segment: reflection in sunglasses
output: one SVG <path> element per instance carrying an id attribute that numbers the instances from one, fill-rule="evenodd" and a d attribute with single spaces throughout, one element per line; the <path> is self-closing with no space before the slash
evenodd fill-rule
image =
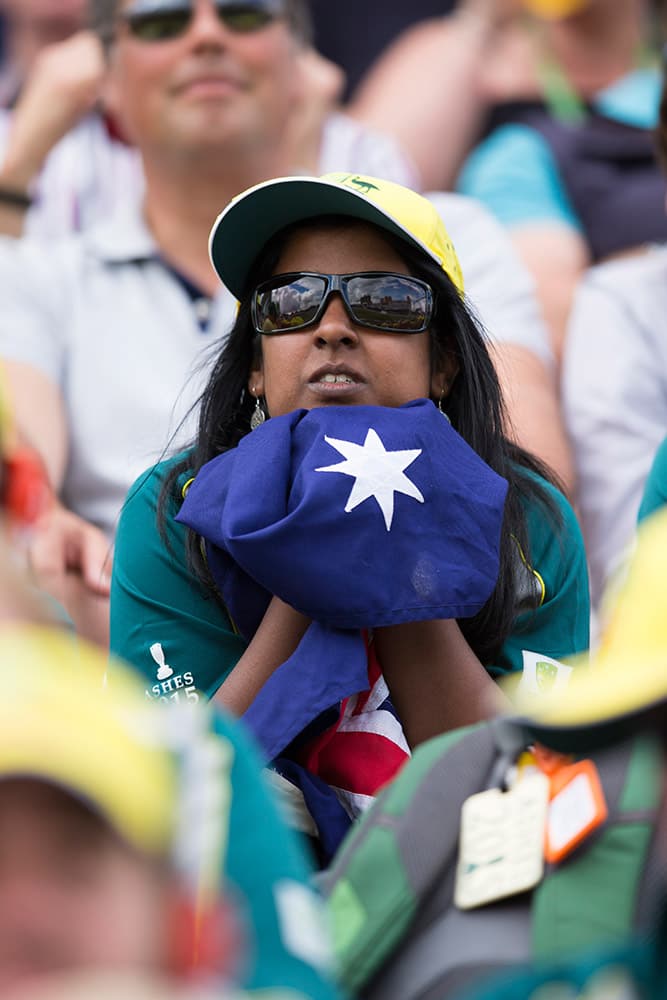
<path id="1" fill-rule="evenodd" d="M 339 292 L 351 319 L 357 324 L 386 332 L 418 333 L 426 330 L 432 312 L 433 294 L 429 284 L 410 276 L 381 272 L 370 272 L 345 275 L 331 275 L 304 273 L 277 276 L 257 288 L 252 301 L 253 318 L 256 331 L 267 334 L 283 332 L 312 325 L 320 320 L 332 293 Z"/>

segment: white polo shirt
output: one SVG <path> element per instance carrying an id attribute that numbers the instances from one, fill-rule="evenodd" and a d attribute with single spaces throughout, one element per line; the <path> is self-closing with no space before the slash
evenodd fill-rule
<path id="1" fill-rule="evenodd" d="M 624 561 L 627 549 L 634 540 L 638 510 L 647 476 L 656 450 L 667 433 L 667 246 L 650 248 L 645 254 L 611 261 L 589 270 L 579 287 L 572 308 L 565 345 L 562 381 L 564 416 L 574 455 L 578 486 L 577 502 L 589 561 L 593 604 L 598 605 L 606 584 Z"/>
<path id="2" fill-rule="evenodd" d="M 46 245 L 30 241 L 0 240 L 0 355 L 32 364 L 59 386 L 66 404 L 70 438 L 69 458 L 62 497 L 67 506 L 111 534 L 129 485 L 151 463 L 191 438 L 196 424 L 189 412 L 205 383 L 209 367 L 205 365 L 206 353 L 229 330 L 235 314 L 235 301 L 224 290 L 211 305 L 209 325 L 203 330 L 198 318 L 198 305 L 157 256 L 155 246 L 138 213 L 129 212 L 106 225 L 96 226 L 86 234 Z"/>

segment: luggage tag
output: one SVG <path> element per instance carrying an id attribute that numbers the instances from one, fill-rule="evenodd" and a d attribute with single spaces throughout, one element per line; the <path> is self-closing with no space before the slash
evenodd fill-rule
<path id="1" fill-rule="evenodd" d="M 544 867 L 544 838 L 549 796 L 549 779 L 540 771 L 526 773 L 508 792 L 494 787 L 469 797 L 462 806 L 459 851 L 454 894 L 455 905 L 464 911 L 532 889 L 541 879 Z"/>
<path id="2" fill-rule="evenodd" d="M 563 766 L 553 772 L 550 777 L 550 801 L 548 809 L 545 837 L 545 858 L 550 863 L 560 862 L 608 818 L 608 809 L 597 769 L 593 761 L 587 759 Z"/>

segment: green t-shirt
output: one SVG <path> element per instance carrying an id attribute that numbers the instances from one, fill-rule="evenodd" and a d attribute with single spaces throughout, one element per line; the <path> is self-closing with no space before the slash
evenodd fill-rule
<path id="1" fill-rule="evenodd" d="M 311 869 L 298 836 L 285 824 L 263 775 L 259 754 L 239 723 L 216 710 L 213 715 L 214 732 L 230 744 L 233 757 L 230 778 L 230 806 L 224 864 L 224 891 L 240 921 L 242 947 L 238 977 L 240 986 L 259 1000 L 267 989 L 280 988 L 294 1000 L 336 1000 L 339 994 L 319 965 L 326 939 L 318 932 L 318 900 L 309 884 Z M 186 532 L 174 521 L 168 527 L 169 536 L 176 547 L 168 554 L 158 536 L 155 518 L 159 478 L 152 477 L 139 492 L 130 492 L 119 537 L 120 559 L 114 573 L 114 650 L 139 666 L 148 681 L 147 694 L 175 700 L 199 700 L 201 690 L 211 695 L 243 650 L 244 644 L 233 632 L 227 616 L 192 578 L 185 566 L 183 547 Z M 213 665 L 219 663 L 222 673 L 218 677 Z M 210 686 L 202 682 L 203 676 L 211 677 Z M 208 660 L 206 672 L 197 667 Z M 157 681 L 157 672 L 166 679 Z"/>
<path id="2" fill-rule="evenodd" d="M 197 691 L 210 698 L 237 662 L 245 647 L 219 600 L 191 575 L 185 553 L 186 527 L 167 517 L 167 548 L 156 528 L 157 498 L 172 460 L 160 464 L 140 478 L 130 491 L 121 516 L 115 550 L 111 596 L 111 651 L 133 664 L 147 678 L 149 695 L 177 700 L 197 697 Z M 519 586 L 518 613 L 513 630 L 502 647 L 497 663 L 485 665 L 493 676 L 521 670 L 523 650 L 559 659 L 587 650 L 589 642 L 589 602 L 587 568 L 581 532 L 572 509 L 562 494 L 549 484 L 541 481 L 559 511 L 562 523 L 559 531 L 540 503 L 530 503 L 526 510 L 531 562 L 530 569 L 517 557 Z M 157 643 L 174 673 L 166 681 L 157 680 L 159 661 L 151 651 Z M 179 493 L 190 477 L 185 474 L 177 485 Z M 171 514 L 175 515 L 181 502 L 174 498 Z"/>
<path id="3" fill-rule="evenodd" d="M 651 514 L 667 504 L 667 438 L 665 438 L 659 447 L 655 455 L 647 478 L 638 516 L 638 522 L 642 521 Z"/>
<path id="4" fill-rule="evenodd" d="M 456 1000 L 665 1000 L 667 984 L 648 947 L 643 944 L 610 954 L 593 956 L 589 958 L 545 969 L 519 970 L 500 978 L 494 978 L 486 984 L 456 996 Z"/>
<path id="5" fill-rule="evenodd" d="M 259 1000 L 264 990 L 278 987 L 295 991 L 294 1000 L 341 1000 L 325 969 L 329 964 L 329 941 L 323 919 L 320 899 L 310 885 L 312 871 L 304 856 L 301 842 L 280 815 L 274 796 L 266 784 L 258 753 L 240 724 L 216 710 L 214 718 L 214 729 L 217 735 L 228 740 L 233 751 L 230 785 L 231 789 L 223 890 L 239 921 L 241 945 L 239 965 L 234 974 L 240 985 Z"/>

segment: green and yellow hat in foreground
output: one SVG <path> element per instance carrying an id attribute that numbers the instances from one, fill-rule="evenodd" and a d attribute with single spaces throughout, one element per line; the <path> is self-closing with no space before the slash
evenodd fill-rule
<path id="1" fill-rule="evenodd" d="M 176 784 L 173 758 L 158 737 L 160 729 L 159 707 L 148 702 L 137 679 L 122 664 L 114 665 L 113 685 L 102 686 L 109 658 L 100 650 L 55 629 L 33 626 L 17 626 L 0 630 L 0 780 L 23 776 L 53 783 L 74 795 L 101 816 L 124 839 L 139 850 L 152 855 L 168 855 L 174 832 Z"/>
<path id="2" fill-rule="evenodd" d="M 620 589 L 609 623 L 600 646 L 588 662 L 576 664 L 567 686 L 560 694 L 542 698 L 538 701 L 515 699 L 515 709 L 524 716 L 524 725 L 534 737 L 556 750 L 587 752 L 629 737 L 641 729 L 667 730 L 667 588 L 665 578 L 667 566 L 667 508 L 644 522 L 639 531 L 637 546 L 624 583 Z"/>
<path id="3" fill-rule="evenodd" d="M 456 252 L 439 213 L 431 202 L 409 189 L 392 182 L 360 174 L 330 173 L 320 177 L 306 176 L 279 177 L 250 188 L 233 199 L 218 217 L 211 232 L 209 246 L 212 263 L 221 280 L 238 300 L 243 297 L 253 263 L 265 245 L 276 233 L 290 225 L 323 216 L 341 216 L 374 224 L 423 252 L 442 268 L 462 295 L 464 290 L 463 277 Z"/>

